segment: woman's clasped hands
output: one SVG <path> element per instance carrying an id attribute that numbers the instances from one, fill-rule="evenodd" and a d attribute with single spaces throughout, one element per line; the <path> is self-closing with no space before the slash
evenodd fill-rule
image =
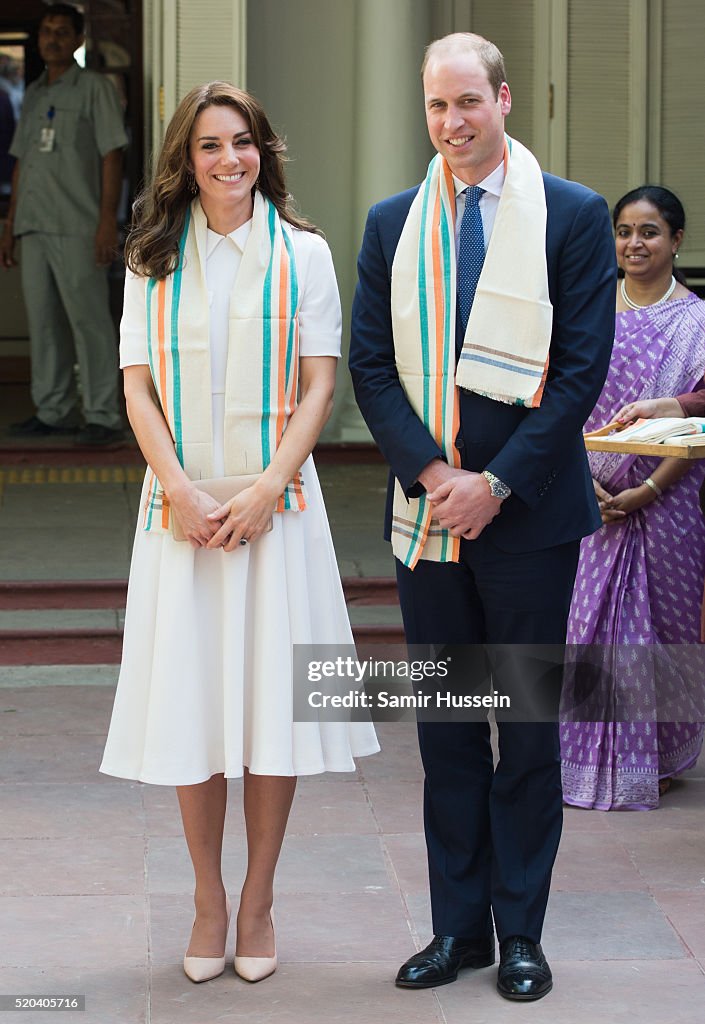
<path id="1" fill-rule="evenodd" d="M 261 479 L 222 505 L 218 506 L 207 514 L 208 525 L 214 525 L 216 529 L 205 546 L 211 548 L 221 547 L 226 551 L 231 551 L 244 543 L 252 543 L 267 531 L 278 496 L 264 480 Z"/>
<path id="2" fill-rule="evenodd" d="M 209 520 L 208 515 L 219 508 L 219 504 L 216 499 L 188 483 L 185 487 L 172 491 L 169 496 L 172 509 L 177 518 L 186 538 L 193 548 L 205 547 L 221 524 Z"/>
<path id="3" fill-rule="evenodd" d="M 613 495 L 608 492 L 603 486 L 593 479 L 593 484 L 603 524 L 608 525 L 623 521 L 628 515 L 654 500 L 655 494 L 642 485 L 625 489 Z"/>
<path id="4" fill-rule="evenodd" d="M 593 478 L 593 484 L 598 503 L 600 513 L 604 524 L 617 521 L 623 519 L 626 513 L 622 510 L 613 507 L 613 502 L 616 496 L 612 495 L 595 480 Z"/>
<path id="5" fill-rule="evenodd" d="M 236 548 L 259 538 L 267 529 L 277 498 L 264 481 L 259 481 L 221 505 L 215 498 L 191 485 L 180 492 L 171 496 L 171 504 L 185 535 L 192 547 L 221 548 L 226 551 L 232 551 Z"/>

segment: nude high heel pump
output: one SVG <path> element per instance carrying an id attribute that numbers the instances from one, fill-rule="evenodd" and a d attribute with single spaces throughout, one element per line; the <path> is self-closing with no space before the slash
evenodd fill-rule
<path id="1" fill-rule="evenodd" d="M 253 983 L 263 980 L 275 972 L 278 965 L 275 941 L 275 951 L 273 957 L 256 957 L 235 955 L 234 962 L 235 972 L 243 979 Z M 273 916 L 270 911 L 270 920 L 274 931 Z"/>
<path id="2" fill-rule="evenodd" d="M 195 983 L 201 983 L 216 978 L 225 972 L 225 954 L 221 957 L 210 957 L 184 956 L 183 969 L 188 978 Z M 230 900 L 226 897 L 227 920 L 226 931 L 226 944 L 231 916 L 231 907 Z"/>

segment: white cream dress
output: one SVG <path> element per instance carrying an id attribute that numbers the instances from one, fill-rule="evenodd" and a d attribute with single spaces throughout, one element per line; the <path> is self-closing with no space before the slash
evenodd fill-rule
<path id="1" fill-rule="evenodd" d="M 371 754 L 380 749 L 370 722 L 293 722 L 292 644 L 352 644 L 352 636 L 327 518 L 312 457 L 302 467 L 307 509 L 274 514 L 272 531 L 235 551 L 196 549 L 166 533 L 144 532 L 140 515 L 131 559 L 122 662 L 101 773 L 155 784 L 182 785 L 201 783 L 216 773 L 239 778 L 245 765 L 254 774 L 289 776 L 355 769 L 353 757 Z M 319 236 L 298 230 L 293 232 L 301 299 L 299 318 L 301 356 L 340 356 L 341 313 L 330 250 Z M 223 475 L 223 422 L 229 298 L 251 225 L 250 221 L 226 237 L 208 230 L 206 277 L 209 297 L 215 475 Z M 127 276 L 121 332 L 121 367 L 147 363 L 144 278 Z"/>

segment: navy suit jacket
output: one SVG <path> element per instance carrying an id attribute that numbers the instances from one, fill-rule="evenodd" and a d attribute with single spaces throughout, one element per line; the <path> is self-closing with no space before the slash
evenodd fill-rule
<path id="1" fill-rule="evenodd" d="M 546 250 L 550 299 L 554 308 L 548 377 L 539 409 L 509 405 L 460 390 L 460 429 L 457 440 L 464 470 L 488 469 L 513 489 L 498 515 L 484 530 L 495 545 L 508 552 L 537 550 L 586 536 L 601 525 L 582 437 L 583 426 L 599 396 L 608 370 L 614 333 L 616 268 L 615 249 L 606 200 L 582 185 L 544 174 L 547 209 Z M 390 306 L 391 272 L 396 246 L 418 186 L 383 201 L 370 209 L 358 261 L 358 283 L 353 306 L 350 366 L 357 402 L 374 439 L 391 468 L 384 533 L 389 540 L 394 476 L 410 497 L 422 492 L 417 476 L 431 460 L 444 454 L 408 402 L 395 365 Z"/>

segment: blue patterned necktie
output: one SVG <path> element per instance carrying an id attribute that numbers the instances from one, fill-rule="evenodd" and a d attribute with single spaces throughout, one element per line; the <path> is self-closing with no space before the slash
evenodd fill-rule
<path id="1" fill-rule="evenodd" d="M 465 331 L 485 257 L 484 233 L 479 205 L 479 200 L 486 191 L 478 186 L 470 186 L 464 190 L 465 198 L 465 208 L 460 227 L 458 260 L 457 265 L 457 282 L 458 304 L 463 336 Z"/>

